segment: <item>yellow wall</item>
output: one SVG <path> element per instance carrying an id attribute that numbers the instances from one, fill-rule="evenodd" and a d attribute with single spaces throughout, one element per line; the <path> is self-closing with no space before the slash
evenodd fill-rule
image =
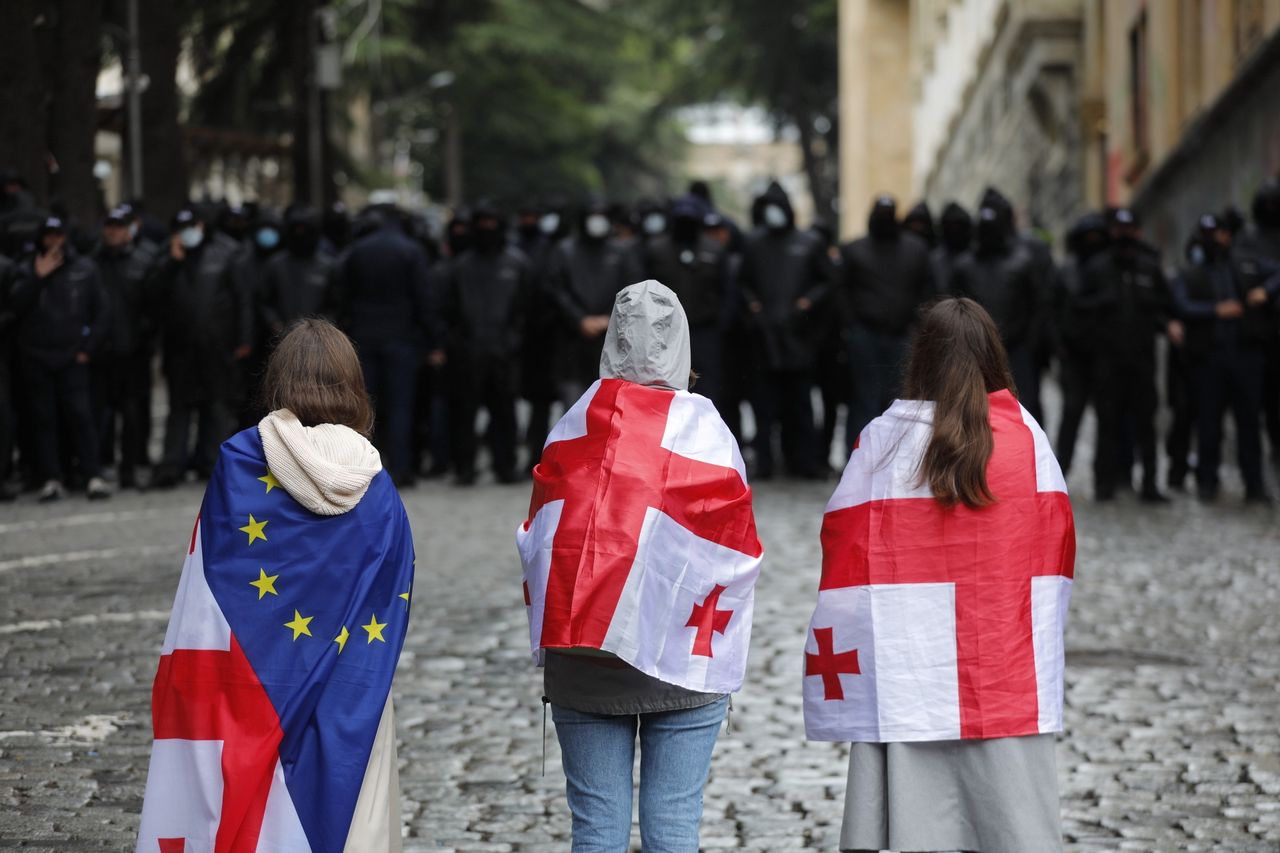
<path id="1" fill-rule="evenodd" d="M 1097 200 L 1112 203 L 1127 203 L 1135 187 L 1170 154 L 1189 125 L 1223 93 L 1258 44 L 1241 44 L 1239 30 L 1252 5 L 1248 0 L 1084 0 L 1091 5 L 1086 14 L 1086 55 L 1089 66 L 1085 81 L 1101 78 L 1105 121 L 1101 128 L 1086 127 L 1086 138 L 1097 144 L 1097 130 L 1106 131 L 1106 198 Z M 1130 35 L 1145 14 L 1147 23 L 1147 51 L 1145 75 L 1148 96 L 1146 148 L 1138 147 L 1131 116 Z M 1280 30 L 1280 0 L 1253 0 L 1264 36 Z M 1097 160 L 1092 157 L 1090 168 L 1096 176 Z M 1090 44 L 1102 46 L 1099 52 L 1089 51 Z M 1101 27 L 1101 33 L 1088 31 L 1092 27 Z"/>
<path id="2" fill-rule="evenodd" d="M 841 239 L 847 239 L 865 232 L 866 214 L 875 195 L 886 191 L 896 196 L 902 209 L 911 203 L 912 179 L 912 106 L 913 102 L 910 41 L 911 31 L 910 4 L 902 0 L 841 0 L 839 8 L 840 66 L 840 163 Z"/>

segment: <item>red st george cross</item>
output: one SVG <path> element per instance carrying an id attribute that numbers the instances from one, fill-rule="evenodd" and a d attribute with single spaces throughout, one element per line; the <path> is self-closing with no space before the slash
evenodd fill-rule
<path id="1" fill-rule="evenodd" d="M 229 650 L 175 650 L 161 657 L 152 695 L 154 739 L 222 740 L 221 766 L 224 788 L 214 853 L 251 853 L 256 849 L 283 733 L 276 710 L 234 636 Z M 184 838 L 160 838 L 158 842 L 160 853 L 181 853 L 185 848 Z M 193 533 L 191 553 L 196 539 Z"/>
<path id="2" fill-rule="evenodd" d="M 998 502 L 978 511 L 959 506 L 949 510 L 931 498 L 894 498 L 867 502 L 827 513 L 822 532 L 824 560 L 820 590 L 876 584 L 954 583 L 961 738 L 980 738 L 1036 733 L 1039 726 L 1036 676 L 1031 615 L 1031 578 L 1038 576 L 1074 576 L 1075 537 L 1069 500 L 1064 492 L 1037 492 L 1035 443 L 1015 398 L 1006 391 L 990 395 L 990 415 L 996 446 L 987 470 L 988 483 Z M 836 656 L 829 637 L 806 675 L 822 675 L 826 683 Z M 843 692 L 834 697 L 828 688 L 825 699 L 843 699 Z"/>
<path id="3" fill-rule="evenodd" d="M 534 488 L 526 528 L 543 505 L 560 500 L 565 501 L 554 538 L 544 608 L 542 643 L 545 648 L 601 647 L 639 549 L 639 538 L 647 509 L 657 509 L 697 536 L 753 557 L 762 554 L 751 510 L 749 489 L 735 468 L 713 465 L 673 453 L 661 446 L 675 392 L 617 380 L 602 380 L 586 412 L 586 435 L 548 445 L 534 473 Z M 711 656 L 711 632 L 724 633 L 733 612 L 716 609 L 723 588 L 717 585 L 693 611 L 686 627 L 697 627 L 691 654 Z"/>
<path id="4" fill-rule="evenodd" d="M 843 688 L 839 675 L 844 674 L 860 674 L 858 659 L 858 653 L 856 649 L 840 653 L 834 653 L 833 627 L 814 628 L 814 633 L 818 651 L 814 654 L 806 652 L 806 676 L 818 675 L 822 677 L 825 700 L 844 700 Z"/>

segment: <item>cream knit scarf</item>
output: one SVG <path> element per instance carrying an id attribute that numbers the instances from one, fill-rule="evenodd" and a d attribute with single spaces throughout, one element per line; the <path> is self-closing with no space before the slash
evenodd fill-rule
<path id="1" fill-rule="evenodd" d="M 382 468 L 379 453 L 367 439 L 348 427 L 334 424 L 323 424 L 313 427 L 303 426 L 295 415 L 286 408 L 268 414 L 258 425 L 269 470 L 281 487 L 304 507 L 318 515 L 337 516 L 354 508 L 365 494 L 372 479 Z"/>

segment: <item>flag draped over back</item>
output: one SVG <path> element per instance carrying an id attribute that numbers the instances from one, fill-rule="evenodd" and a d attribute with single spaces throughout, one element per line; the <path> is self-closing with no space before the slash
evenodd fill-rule
<path id="1" fill-rule="evenodd" d="M 932 434 L 932 402 L 898 401 L 864 430 L 827 509 L 822 530 L 823 564 L 819 595 L 806 644 L 804 690 L 806 733 L 813 740 L 892 742 L 1007 737 L 1062 730 L 1063 634 L 1074 569 L 1075 539 L 1072 513 L 1063 478 L 1044 432 L 1008 390 L 989 395 L 994 448 L 986 476 L 997 503 L 980 509 L 942 507 L 919 477 L 919 462 Z"/>
<path id="2" fill-rule="evenodd" d="M 242 431 L 224 444 L 192 536 L 152 693 L 154 740 L 137 850 L 151 853 L 178 851 L 338 851 L 362 848 L 362 835 L 388 831 L 399 844 L 398 812 L 390 829 L 352 819 L 389 770 L 373 745 L 394 737 L 389 708 L 389 689 L 407 629 L 413 570 L 413 546 L 407 516 L 387 473 L 377 473 L 359 504 L 344 515 L 319 517 L 295 502 L 268 471 L 257 428 Z"/>
<path id="3" fill-rule="evenodd" d="M 529 516 L 517 531 L 534 656 L 540 662 L 543 649 L 587 648 L 610 652 L 643 672 L 667 682 L 698 691 L 732 692 L 742 685 L 750 636 L 754 586 L 763 553 L 755 528 L 751 496 L 737 444 L 710 401 L 695 394 L 609 379 L 597 381 L 553 429 L 536 470 Z"/>

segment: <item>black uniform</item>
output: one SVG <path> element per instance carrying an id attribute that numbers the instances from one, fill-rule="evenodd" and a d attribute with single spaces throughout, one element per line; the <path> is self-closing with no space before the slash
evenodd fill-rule
<path id="1" fill-rule="evenodd" d="M 619 290 L 644 278 L 636 254 L 628 246 L 610 238 L 594 239 L 581 233 L 560 243 L 552 252 L 547 275 L 547 289 L 557 302 L 562 328 L 558 374 L 562 401 L 569 406 L 598 378 L 604 333 L 587 339 L 583 334 L 579 324 L 588 316 L 606 316 L 611 313 L 614 300 Z"/>
<path id="2" fill-rule="evenodd" d="M 528 259 L 516 248 L 503 246 L 478 246 L 453 261 L 445 291 L 444 315 L 448 331 L 447 347 L 454 464 L 460 483 L 474 480 L 477 443 L 475 420 L 482 405 L 489 414 L 488 440 L 495 475 L 502 483 L 516 480 L 516 424 L 515 407 L 519 374 L 519 356 L 522 350 L 533 287 Z"/>
<path id="3" fill-rule="evenodd" d="M 1207 240 L 1204 264 L 1186 267 L 1172 286 L 1176 314 L 1186 325 L 1185 348 L 1197 397 L 1198 437 L 1197 484 L 1202 497 L 1213 499 L 1218 492 L 1223 416 L 1229 406 L 1234 414 L 1239 465 L 1249 499 L 1264 499 L 1265 493 L 1262 476 L 1260 421 L 1264 361 L 1263 350 L 1280 280 L 1268 266 L 1266 283 L 1271 292 L 1270 304 L 1248 307 L 1247 293 L 1252 284 L 1234 257 Z M 1218 318 L 1217 305 L 1233 300 L 1246 305 L 1242 318 Z"/>
<path id="4" fill-rule="evenodd" d="M 695 390 L 719 406 L 723 404 L 721 393 L 724 385 L 723 338 L 727 315 L 728 279 L 727 253 L 720 244 L 700 234 L 700 221 L 692 219 L 693 229 L 686 228 L 686 217 L 676 217 L 673 232 L 650 238 L 646 255 L 648 276 L 670 287 L 677 295 L 685 311 L 689 323 L 692 369 L 699 375 Z"/>
<path id="5" fill-rule="evenodd" d="M 99 405 L 95 406 L 101 459 L 103 464 L 114 464 L 118 421 L 119 426 L 120 450 L 118 477 L 121 487 L 130 487 L 136 484 L 136 470 L 142 459 L 144 425 L 150 416 L 147 390 L 151 380 L 151 343 L 154 332 L 154 319 L 147 297 L 147 277 L 156 258 L 147 247 L 128 244 L 118 249 L 100 245 L 93 256 L 100 272 L 112 309 L 112 324 L 102 355 L 93 365 Z"/>
<path id="6" fill-rule="evenodd" d="M 783 452 L 791 476 L 810 477 L 817 474 L 814 458 L 814 420 L 811 399 L 816 342 L 813 313 L 829 292 L 830 266 L 821 240 L 811 233 L 796 230 L 789 198 L 780 186 L 774 183 L 761 198 L 765 225 L 751 233 L 745 241 L 738 283 L 752 324 L 760 366 L 754 408 L 757 425 L 755 440 L 756 476 L 767 478 L 773 475 L 773 429 L 780 420 Z M 801 300 L 807 300 L 809 307 L 803 309 Z"/>
<path id="7" fill-rule="evenodd" d="M 1070 472 L 1080 425 L 1093 393 L 1095 350 L 1092 319 L 1079 302 L 1084 268 L 1098 253 L 1106 248 L 1107 228 L 1102 215 L 1088 214 L 1074 225 L 1067 238 L 1068 258 L 1057 274 L 1052 295 L 1053 330 L 1063 397 L 1063 407 L 1056 448 L 1059 462 L 1064 472 Z"/>
<path id="8" fill-rule="evenodd" d="M 13 378 L 12 371 L 15 354 L 14 342 L 18 319 L 11 306 L 11 292 L 16 265 L 5 254 L 0 254 L 0 500 L 10 500 L 13 496 L 8 487 L 14 445 Z"/>
<path id="9" fill-rule="evenodd" d="M 563 234 L 557 232 L 561 219 L 559 215 L 549 216 L 545 213 L 538 226 L 519 232 L 516 245 L 529 261 L 531 285 L 523 348 L 520 358 L 520 381 L 521 395 L 529 404 L 529 418 L 524 440 L 527 456 L 527 468 L 531 470 L 537 463 L 551 427 L 551 410 L 559 395 L 556 382 L 557 350 L 563 327 L 558 300 L 548 291 L 548 267 L 553 249 Z"/>
<path id="10" fill-rule="evenodd" d="M 62 482 L 63 473 L 58 444 L 60 419 L 65 418 L 83 480 L 97 478 L 100 468 L 97 436 L 91 408 L 90 362 L 100 353 L 111 328 L 111 303 L 96 265 L 87 257 L 76 254 L 69 242 L 64 246 L 65 262 L 43 279 L 36 277 L 33 259 L 22 263 L 17 271 L 10 303 L 19 322 L 18 347 L 32 422 L 32 434 L 37 465 L 43 480 Z"/>
<path id="11" fill-rule="evenodd" d="M 191 467 L 204 477 L 211 473 L 220 443 L 226 439 L 234 424 L 231 407 L 236 388 L 234 350 L 252 343 L 252 305 L 237 285 L 232 267 L 242 247 L 223 233 L 209 233 L 196 249 L 188 250 L 181 261 L 168 254 L 155 267 L 148 287 L 160 322 L 164 371 L 168 388 L 169 406 L 162 461 L 156 484 L 171 485 Z M 190 450 L 192 419 L 198 419 L 194 453 Z"/>
<path id="12" fill-rule="evenodd" d="M 438 301 L 429 285 L 427 256 L 421 246 L 405 234 L 397 219 L 388 212 L 377 212 L 377 227 L 354 243 L 334 272 L 334 293 L 337 314 L 358 348 L 368 390 L 380 412 L 378 438 L 388 470 L 397 484 L 410 484 L 415 478 L 412 439 L 417 377 L 423 350 L 441 346 Z"/>
<path id="13" fill-rule="evenodd" d="M 1265 183 L 1255 196 L 1252 211 L 1255 223 L 1238 237 L 1234 249 L 1240 260 L 1242 271 L 1255 284 L 1262 284 L 1261 270 L 1268 264 L 1280 264 L 1280 179 L 1272 179 Z M 1264 373 L 1262 407 L 1273 462 L 1280 467 L 1280 304 L 1273 313 L 1273 321 L 1265 332 L 1264 349 Z"/>
<path id="14" fill-rule="evenodd" d="M 935 295 L 935 287 L 928 246 L 921 238 L 897 226 L 892 205 L 879 201 L 871 212 L 868 235 L 842 246 L 842 276 L 849 317 L 845 332 L 852 371 L 852 394 L 846 431 L 846 447 L 850 450 L 864 427 L 887 408 L 897 394 L 897 387 L 908 345 L 910 330 L 922 305 Z"/>
<path id="15" fill-rule="evenodd" d="M 308 243 L 291 242 L 286 250 L 271 256 L 263 271 L 259 308 L 260 320 L 271 337 L 277 336 L 297 319 L 331 313 L 333 306 L 331 283 L 334 259 L 319 249 L 318 231 L 315 239 Z"/>
<path id="16" fill-rule="evenodd" d="M 996 323 L 1007 351 L 1011 370 L 1022 403 L 1036 419 L 1040 419 L 1035 363 L 1036 335 L 1040 328 L 1041 292 L 1032 257 L 1021 247 L 1010 239 L 1003 227 L 989 218 L 980 219 L 975 247 L 958 262 L 952 274 L 951 289 L 954 294 L 972 298 L 988 311 Z"/>
<path id="17" fill-rule="evenodd" d="M 1094 466 L 1096 496 L 1103 501 L 1114 496 L 1118 486 L 1128 484 L 1130 460 L 1123 449 L 1125 433 L 1132 426 L 1143 464 L 1142 496 L 1150 501 L 1160 499 L 1156 484 L 1157 448 L 1154 423 L 1157 405 L 1155 340 L 1168 324 L 1170 304 L 1169 291 L 1155 252 L 1136 240 L 1124 239 L 1089 261 L 1082 271 L 1076 303 L 1088 324 L 1094 348 L 1093 388 L 1098 419 L 1098 435 Z"/>
<path id="18" fill-rule="evenodd" d="M 954 202 L 950 202 L 943 210 L 940 220 L 938 244 L 930 254 L 934 278 L 935 288 L 939 293 L 951 293 L 951 274 L 959 259 L 971 248 L 973 227 L 972 218 L 966 210 Z"/>

